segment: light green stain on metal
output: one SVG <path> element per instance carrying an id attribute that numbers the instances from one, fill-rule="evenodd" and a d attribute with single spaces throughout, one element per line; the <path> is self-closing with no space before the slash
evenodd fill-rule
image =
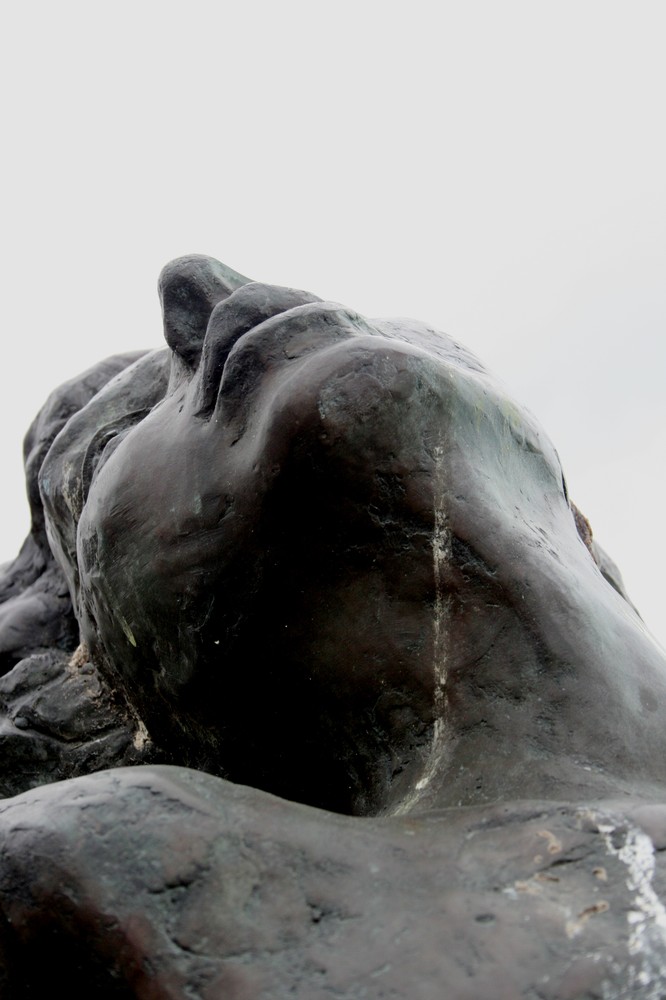
<path id="1" fill-rule="evenodd" d="M 132 631 L 128 623 L 124 617 L 118 611 L 118 618 L 124 633 L 131 645 L 136 648 L 137 647 L 137 643 Z"/>

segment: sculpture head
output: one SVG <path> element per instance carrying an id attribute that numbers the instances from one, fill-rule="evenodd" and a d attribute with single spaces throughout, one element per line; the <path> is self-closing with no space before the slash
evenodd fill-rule
<path id="1" fill-rule="evenodd" d="M 164 270 L 161 287 L 168 352 L 145 356 L 111 382 L 61 431 L 41 469 L 41 485 L 51 543 L 67 573 L 85 642 L 170 758 L 315 805 L 361 814 L 470 803 L 512 796 L 569 798 L 574 792 L 603 794 L 661 781 L 666 728 L 666 662 L 631 606 L 602 573 L 583 522 L 570 503 L 556 451 L 530 415 L 512 402 L 476 359 L 449 338 L 412 321 L 372 321 L 304 292 L 254 283 L 206 258 L 183 258 Z"/>

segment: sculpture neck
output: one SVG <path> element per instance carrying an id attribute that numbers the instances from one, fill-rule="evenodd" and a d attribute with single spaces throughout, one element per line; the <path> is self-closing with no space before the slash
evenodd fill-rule
<path id="1" fill-rule="evenodd" d="M 502 580 L 503 602 L 495 601 L 478 579 L 448 594 L 445 621 L 434 624 L 433 650 L 443 661 L 433 667 L 435 678 L 441 680 L 441 711 L 434 725 L 428 755 L 413 766 L 391 800 L 390 811 L 408 812 L 525 798 L 575 800 L 633 794 L 651 798 L 663 793 L 666 755 L 666 681 L 662 651 L 643 626 L 631 607 L 608 585 L 592 562 L 577 567 L 577 576 L 564 572 L 530 581 L 529 566 L 523 565 L 523 586 L 511 588 Z M 446 625 L 446 645 L 438 636 Z M 571 579 L 583 582 L 572 592 Z"/>

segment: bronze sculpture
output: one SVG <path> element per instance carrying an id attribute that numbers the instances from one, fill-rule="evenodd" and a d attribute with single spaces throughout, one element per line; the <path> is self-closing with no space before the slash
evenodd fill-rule
<path id="1" fill-rule="evenodd" d="M 168 351 L 110 360 L 53 394 L 25 443 L 33 533 L 1 584 L 0 648 L 8 673 L 0 680 L 7 760 L 6 795 L 39 786 L 0 806 L 8 997 L 40 988 L 33 955 L 59 963 L 49 940 L 79 969 L 75 990 L 139 997 L 432 997 L 447 996 L 652 997 L 666 989 L 666 922 L 658 858 L 666 839 L 662 773 L 666 735 L 666 661 L 625 596 L 619 574 L 570 500 L 556 452 L 531 416 L 512 403 L 475 358 L 448 338 L 419 323 L 374 321 L 303 292 L 253 283 L 208 257 L 187 257 L 166 267 L 160 283 Z"/>

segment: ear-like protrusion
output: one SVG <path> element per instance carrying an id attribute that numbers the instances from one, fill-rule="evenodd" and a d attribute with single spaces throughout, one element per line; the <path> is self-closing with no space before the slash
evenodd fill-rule
<path id="1" fill-rule="evenodd" d="M 163 312 L 164 334 L 167 344 L 189 369 L 195 369 L 198 363 L 209 318 L 215 306 L 237 289 L 248 283 L 248 279 L 213 258 L 203 255 L 189 255 L 176 259 L 165 266 L 160 275 L 158 287 Z"/>
<path id="2" fill-rule="evenodd" d="M 322 301 L 318 297 L 303 291 L 258 283 L 249 283 L 237 294 L 219 303 L 211 314 L 200 366 L 200 393 L 199 414 L 205 414 L 214 407 L 225 361 L 233 346 L 240 337 L 266 320 L 299 306 Z"/>

